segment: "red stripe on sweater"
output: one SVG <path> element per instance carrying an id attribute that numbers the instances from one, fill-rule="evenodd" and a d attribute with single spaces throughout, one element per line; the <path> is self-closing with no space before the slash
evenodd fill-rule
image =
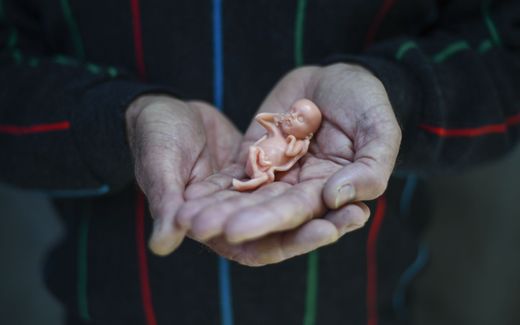
<path id="1" fill-rule="evenodd" d="M 384 0 L 384 1 L 369 27 L 365 37 L 364 46 L 365 49 L 372 44 L 376 34 L 377 34 L 384 19 L 395 4 L 397 0 Z"/>
<path id="2" fill-rule="evenodd" d="M 377 325 L 378 321 L 377 294 L 377 237 L 384 217 L 386 206 L 386 199 L 384 195 L 377 200 L 376 212 L 368 235 L 366 251 L 367 265 L 367 279 L 366 296 L 367 318 L 367 325 Z M 366 49 L 372 44 L 377 33 L 384 19 L 395 4 L 397 0 L 384 0 L 381 6 L 373 20 L 365 36 L 363 48 Z"/>
<path id="3" fill-rule="evenodd" d="M 506 122 L 505 122 L 507 126 L 512 126 L 520 124 L 520 113 L 506 118 Z"/>
<path id="4" fill-rule="evenodd" d="M 144 225 L 145 211 L 145 197 L 141 191 L 137 189 L 136 218 L 136 241 L 139 266 L 139 276 L 141 291 L 141 297 L 147 325 L 156 325 L 157 323 L 152 300 L 152 295 L 149 278 L 147 255 L 147 247 L 145 239 L 145 229 Z M 141 14 L 139 0 L 130 0 L 132 19 L 133 35 L 136 65 L 140 78 L 145 80 L 146 76 L 142 33 Z"/>
<path id="5" fill-rule="evenodd" d="M 147 325 L 155 325 L 157 324 L 153 307 L 151 289 L 149 283 L 149 277 L 145 236 L 144 217 L 145 219 L 145 198 L 141 191 L 138 190 L 136 201 L 136 245 L 138 258 L 139 276 L 142 302 Z"/>
<path id="6" fill-rule="evenodd" d="M 367 310 L 367 325 L 378 325 L 378 307 L 377 300 L 378 302 L 377 273 L 377 242 L 380 229 L 385 215 L 386 207 L 386 198 L 384 194 L 377 200 L 376 209 L 369 232 L 366 246 L 367 270 L 366 302 Z"/>
<path id="7" fill-rule="evenodd" d="M 139 4 L 139 0 L 130 0 L 132 19 L 133 34 L 135 55 L 136 60 L 136 64 L 139 76 L 144 79 L 146 75 L 144 59 L 144 51 L 142 34 L 141 13 Z"/>
<path id="8" fill-rule="evenodd" d="M 456 128 L 450 129 L 439 127 L 423 124 L 419 125 L 420 128 L 426 131 L 434 134 L 441 137 L 474 137 L 491 134 L 498 134 L 507 132 L 508 128 L 520 124 L 520 114 L 516 114 L 507 118 L 504 123 L 491 124 L 473 128 Z"/>
<path id="9" fill-rule="evenodd" d="M 7 125 L 0 125 L 0 133 L 19 136 L 22 135 L 42 133 L 61 131 L 68 130 L 71 126 L 69 121 L 64 121 L 60 122 L 46 124 L 40 124 L 27 126 Z"/>

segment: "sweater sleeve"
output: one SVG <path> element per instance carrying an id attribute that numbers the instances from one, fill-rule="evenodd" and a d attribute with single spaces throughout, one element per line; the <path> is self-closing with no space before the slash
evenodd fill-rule
<path id="1" fill-rule="evenodd" d="M 460 170 L 501 156 L 508 152 L 518 140 L 520 131 L 520 13 L 520 4 L 516 1 L 503 1 L 495 6 L 489 6 L 485 0 L 484 5 L 472 7 L 463 1 L 452 1 L 440 10 L 438 19 L 428 32 L 415 36 L 395 38 L 377 43 L 360 55 L 345 56 L 343 60 L 364 66 L 373 72 L 384 84 L 403 131 L 403 140 L 397 170 L 403 172 L 413 172 L 421 174 Z"/>
<path id="2" fill-rule="evenodd" d="M 160 93 L 173 94 L 170 89 L 137 81 L 128 74 L 115 68 L 87 63 L 82 60 L 55 54 L 45 46 L 43 38 L 38 32 L 38 26 L 31 17 L 31 13 L 23 10 L 17 1 L 2 1 L 0 11 L 0 49 L 0 181 L 20 187 L 48 191 L 74 190 L 79 191 L 99 190 L 103 192 L 121 187 L 133 180 L 132 158 L 126 141 L 124 111 L 131 101 L 140 95 L 148 93 Z"/>

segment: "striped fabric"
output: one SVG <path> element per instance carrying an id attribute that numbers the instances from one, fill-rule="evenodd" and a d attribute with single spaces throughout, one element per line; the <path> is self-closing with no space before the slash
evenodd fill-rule
<path id="1" fill-rule="evenodd" d="M 515 139 L 520 121 L 518 110 L 507 108 L 495 115 L 486 115 L 467 121 L 454 118 L 443 120 L 438 117 L 448 116 L 448 111 L 440 111 L 453 104 L 443 102 L 427 113 L 413 119 L 409 118 L 410 108 L 404 110 L 412 100 L 393 87 L 410 87 L 409 70 L 401 75 L 402 69 L 421 64 L 422 71 L 427 71 L 426 82 L 419 76 L 416 84 L 433 85 L 427 89 L 442 94 L 436 69 L 449 72 L 449 66 L 469 54 L 472 60 L 486 59 L 507 41 L 493 20 L 491 1 L 483 1 L 477 36 L 466 39 L 451 39 L 442 42 L 425 44 L 422 37 L 396 38 L 385 28 L 391 18 L 393 23 L 403 20 L 392 16 L 403 12 L 404 2 L 393 0 L 370 1 L 364 16 L 370 16 L 372 20 L 360 23 L 367 29 L 360 37 L 344 30 L 334 30 L 336 24 L 327 25 L 328 21 L 317 21 L 317 14 L 327 15 L 335 10 L 315 1 L 295 0 L 291 3 L 276 4 L 288 13 L 292 27 L 276 30 L 267 36 L 282 38 L 291 45 L 277 53 L 273 50 L 272 56 L 263 54 L 267 63 L 277 62 L 286 63 L 284 67 L 273 67 L 273 74 L 280 75 L 288 69 L 310 63 L 317 64 L 324 54 L 317 50 L 321 45 L 325 47 L 338 43 L 331 32 L 344 33 L 353 39 L 346 47 L 331 48 L 354 53 L 349 60 L 363 64 L 374 72 L 383 82 L 395 107 L 397 115 L 406 126 L 404 152 L 408 149 L 407 135 L 411 134 L 427 148 L 434 147 L 438 149 L 419 156 L 418 161 L 436 161 L 428 155 L 435 151 L 435 157 L 449 165 L 453 150 L 442 152 L 448 148 L 458 148 L 459 142 L 444 142 L 452 139 L 457 140 L 499 142 L 511 135 Z M 239 75 L 236 70 L 259 62 L 248 62 L 249 56 L 239 57 L 244 47 L 236 47 L 236 42 L 244 37 L 236 27 L 230 29 L 230 19 L 242 19 L 234 10 L 247 11 L 244 4 L 232 4 L 223 0 L 206 0 L 198 2 L 210 19 L 196 18 L 196 24 L 207 37 L 200 40 L 193 49 L 179 49 L 177 58 L 182 64 L 193 56 L 199 60 L 201 72 L 195 69 L 188 73 L 181 68 L 168 66 L 168 61 L 161 57 L 156 47 L 159 39 L 169 48 L 173 47 L 169 40 L 175 38 L 176 45 L 180 36 L 167 29 L 158 36 L 147 30 L 157 14 L 149 3 L 138 0 L 124 0 L 125 5 L 120 7 L 120 13 L 129 27 L 129 31 L 116 30 L 122 35 L 131 36 L 131 45 L 124 48 L 132 50 L 130 63 L 122 58 L 123 65 L 137 74 L 140 81 L 128 78 L 125 73 L 113 66 L 87 62 L 91 52 L 97 60 L 101 55 L 91 38 L 84 40 L 86 28 L 78 18 L 79 7 L 87 13 L 101 3 L 61 0 L 56 4 L 66 30 L 64 54 L 55 53 L 51 58 L 37 55 L 23 47 L 23 34 L 11 22 L 7 8 L 15 8 L 17 5 L 5 6 L 5 0 L 0 0 L 0 18 L 7 29 L 4 45 L 9 60 L 6 67 L 22 70 L 22 74 L 38 73 L 44 69 L 56 69 L 56 64 L 66 76 L 59 89 L 62 90 L 70 85 L 82 84 L 80 88 L 69 93 L 84 95 L 102 88 L 95 98 L 109 96 L 117 83 L 124 81 L 123 92 L 106 103 L 109 108 L 138 94 L 152 92 L 163 88 L 147 86 L 152 81 L 163 78 L 172 82 L 185 79 L 187 85 L 179 84 L 179 88 L 190 95 L 186 97 L 199 97 L 213 101 L 214 105 L 236 119 L 236 114 L 244 116 L 251 115 L 254 107 L 238 110 L 237 105 L 244 105 L 243 94 L 237 91 L 237 82 L 242 87 L 249 87 L 253 77 Z M 391 234 L 396 228 L 396 219 L 389 217 L 399 198 L 401 214 L 409 215 L 417 181 L 414 173 L 402 187 L 395 187 L 403 192 L 398 195 L 390 192 L 377 200 L 371 222 L 363 231 L 355 234 L 357 242 L 363 242 L 363 246 L 357 249 L 365 254 L 362 278 L 365 297 L 363 306 L 355 309 L 352 313 L 362 311 L 363 322 L 369 325 L 385 324 L 386 319 L 392 319 L 380 305 L 389 306 L 388 285 L 382 280 L 386 273 L 397 272 L 393 267 L 380 263 L 380 258 Z M 136 297 L 129 297 L 140 302 L 139 309 L 146 325 L 161 325 L 160 319 L 165 314 L 199 312 L 180 310 L 174 304 L 169 311 L 159 307 L 158 300 L 163 305 L 164 294 L 160 295 L 154 276 L 158 276 L 157 265 L 146 248 L 147 228 L 146 199 L 141 191 L 135 190 L 132 224 L 134 262 L 137 270 L 130 281 L 138 286 Z M 102 314 L 97 303 L 92 297 L 99 297 L 99 265 L 97 265 L 99 250 L 95 250 L 100 234 L 99 215 L 82 216 L 73 226 L 78 230 L 74 241 L 75 287 L 75 313 L 84 324 L 97 323 L 97 317 Z M 88 97 L 87 104 L 78 105 L 77 111 L 60 111 L 47 120 L 35 120 L 28 123 L 24 120 L 0 121 L 0 140 L 10 145 L 14 141 L 28 141 L 37 136 L 55 146 L 68 146 L 75 156 L 74 164 L 87 170 L 93 165 L 81 160 L 83 152 L 76 153 L 75 133 L 83 120 L 71 119 L 81 114 L 83 109 L 91 109 L 98 104 Z M 321 249 L 307 255 L 300 274 L 294 273 L 294 278 L 302 283 L 302 294 L 290 302 L 297 306 L 288 312 L 298 313 L 297 319 L 305 325 L 321 324 L 329 316 L 324 310 L 325 305 L 330 304 L 331 286 L 323 275 L 330 260 Z M 219 292 L 215 296 L 215 303 L 218 307 L 218 319 L 212 320 L 223 325 L 231 325 L 239 323 L 246 307 L 242 300 L 236 298 L 244 283 L 243 278 L 232 277 L 233 274 L 248 274 L 241 267 L 231 264 L 225 259 L 217 258 L 214 264 L 215 275 L 211 280 Z M 128 174 L 115 180 L 108 177 L 99 177 L 95 172 L 73 184 L 80 183 L 85 186 L 68 189 L 68 182 L 58 182 L 63 187 L 44 189 L 49 196 L 65 198 L 100 197 L 94 204 L 96 213 L 105 209 L 100 207 L 105 204 L 109 207 L 116 194 L 109 191 L 129 182 Z M 395 285 L 394 306 L 401 315 L 406 312 L 406 291 L 411 281 L 428 262 L 428 250 L 423 246 L 407 269 L 400 264 L 398 272 L 403 272 L 399 283 Z M 252 85 L 265 93 L 274 81 L 258 73 Z M 372 47 L 373 43 L 391 36 L 382 53 L 376 47 Z M 283 20 L 264 17 L 263 23 L 275 25 Z M 199 88 L 195 87 L 209 74 L 213 74 L 211 80 Z M 73 106 L 75 97 L 67 98 L 63 107 Z M 316 34 L 316 26 L 322 26 L 330 33 Z M 477 152 L 475 160 L 489 158 L 486 154 Z M 259 4 L 257 10 L 266 10 L 270 4 Z M 254 51 L 263 51 L 255 44 L 249 44 Z M 191 11 L 192 5 L 174 9 Z M 192 19 L 190 15 L 179 15 L 177 19 Z M 336 307 L 346 311 L 348 302 L 341 301 L 346 305 Z M 121 49 L 125 46 L 126 37 L 121 37 Z M 506 149 L 492 153 L 491 158 L 499 155 Z M 97 150 L 99 142 L 91 147 L 92 153 Z M 43 182 L 33 186 L 33 188 L 44 188 Z M 186 20 L 174 26 L 189 25 Z M 49 139 L 55 137 L 63 142 L 53 142 Z M 107 57 L 106 61 L 117 63 L 115 59 Z M 415 123 L 411 128 L 407 124 L 410 119 Z M 337 26 L 351 26 L 342 21 Z M 425 99 L 433 95 L 425 91 Z M 342 264 L 344 255 L 337 255 Z M 348 283 L 348 286 L 356 287 L 357 283 Z M 338 7 L 349 5 L 338 2 Z M 200 32 L 191 26 L 193 33 Z M 104 196 L 110 192 L 114 197 Z M 46 84 L 38 79 L 41 86 Z M 465 145 L 471 148 L 473 143 Z M 245 24 L 249 23 L 245 17 Z"/>

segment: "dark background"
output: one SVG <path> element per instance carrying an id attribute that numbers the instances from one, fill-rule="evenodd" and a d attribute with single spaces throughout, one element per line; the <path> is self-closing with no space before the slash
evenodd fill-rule
<path id="1" fill-rule="evenodd" d="M 520 324 L 520 147 L 514 153 L 502 160 L 456 176 L 437 177 L 429 182 L 429 189 L 433 197 L 433 218 L 425 237 L 431 252 L 431 257 L 427 270 L 420 275 L 415 282 L 416 293 L 412 308 L 414 324 L 493 324 L 506 325 Z M 40 195 L 0 186 L 0 324 L 60 324 L 63 314 L 61 307 L 45 289 L 42 279 L 41 269 L 45 254 L 62 233 L 61 225 L 48 201 Z"/>

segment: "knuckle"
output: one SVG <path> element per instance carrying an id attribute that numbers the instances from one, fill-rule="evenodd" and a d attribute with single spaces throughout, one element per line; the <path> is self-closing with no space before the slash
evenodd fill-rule
<path id="1" fill-rule="evenodd" d="M 244 266 L 253 267 L 257 267 L 265 265 L 266 264 L 263 264 L 249 253 L 245 251 L 239 251 L 227 256 L 227 258 L 240 264 Z"/>
<path id="2" fill-rule="evenodd" d="M 386 181 L 380 177 L 378 177 L 373 180 L 373 186 L 376 196 L 378 196 L 382 195 L 385 191 L 387 187 L 387 181 Z"/>
<path id="3" fill-rule="evenodd" d="M 204 111 L 208 111 L 212 112 L 215 111 L 215 110 L 212 105 L 207 102 L 200 100 L 189 100 L 191 101 L 187 101 L 188 106 L 190 106 Z"/>
<path id="4" fill-rule="evenodd" d="M 179 210 L 177 214 L 177 221 L 178 225 L 184 228 L 190 228 L 193 217 L 193 206 L 191 206 L 190 202 L 188 202 L 182 206 Z"/>
<path id="5" fill-rule="evenodd" d="M 375 198 L 379 196 L 384 193 L 387 187 L 388 183 L 389 175 L 384 171 L 386 170 L 382 164 L 382 163 L 376 161 L 372 159 L 365 160 L 360 160 L 368 169 L 368 174 L 367 183 L 370 187 L 370 193 L 372 193 Z"/>

